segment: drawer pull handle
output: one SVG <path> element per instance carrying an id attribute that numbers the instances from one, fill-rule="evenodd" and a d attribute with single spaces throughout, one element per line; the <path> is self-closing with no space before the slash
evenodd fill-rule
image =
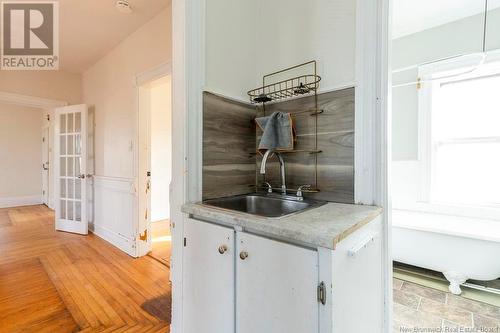
<path id="1" fill-rule="evenodd" d="M 221 254 L 223 254 L 227 252 L 228 248 L 226 245 L 221 245 L 220 247 L 219 245 L 218 252 Z"/>
<path id="2" fill-rule="evenodd" d="M 351 257 L 356 257 L 359 252 L 365 248 L 366 248 L 372 243 L 373 243 L 377 235 L 378 234 L 373 234 L 364 238 L 356 245 L 350 249 L 348 251 L 348 256 Z"/>
<path id="3" fill-rule="evenodd" d="M 248 252 L 242 251 L 240 254 L 240 258 L 241 260 L 245 260 L 248 256 Z"/>

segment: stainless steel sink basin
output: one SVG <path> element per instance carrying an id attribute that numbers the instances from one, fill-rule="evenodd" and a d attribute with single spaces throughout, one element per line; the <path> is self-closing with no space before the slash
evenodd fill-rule
<path id="1" fill-rule="evenodd" d="M 223 198 L 206 200 L 202 203 L 221 208 L 238 211 L 250 214 L 267 217 L 281 217 L 323 205 L 325 202 L 309 200 L 305 199 L 301 202 L 294 197 L 288 196 L 257 194 L 251 194 L 247 195 L 243 195 Z"/>

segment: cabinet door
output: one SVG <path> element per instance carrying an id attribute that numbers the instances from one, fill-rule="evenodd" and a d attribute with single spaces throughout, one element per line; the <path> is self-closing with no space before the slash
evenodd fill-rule
<path id="1" fill-rule="evenodd" d="M 234 231 L 235 230 L 188 218 L 185 229 L 184 269 L 183 290 L 184 318 L 183 333 L 234 333 Z"/>
<path id="2" fill-rule="evenodd" d="M 318 333 L 319 305 L 317 298 L 318 274 L 318 256 L 316 251 L 303 248 L 244 233 L 237 233 L 236 274 L 236 333 Z"/>

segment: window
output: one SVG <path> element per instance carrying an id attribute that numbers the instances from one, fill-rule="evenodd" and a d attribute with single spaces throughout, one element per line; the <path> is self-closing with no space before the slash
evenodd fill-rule
<path id="1" fill-rule="evenodd" d="M 465 65 L 460 66 L 460 61 L 454 61 L 455 70 L 469 73 L 451 77 L 438 70 L 439 66 L 433 65 L 432 69 L 422 70 L 424 82 L 421 89 L 419 110 L 421 118 L 420 128 L 421 162 L 424 169 L 422 183 L 424 201 L 436 204 L 455 204 L 474 206 L 489 206 L 500 207 L 500 63 L 496 62 L 483 65 L 480 69 L 472 71 Z M 443 77 L 432 81 L 424 81 L 433 77 Z M 445 67 L 450 68 L 449 61 Z"/>

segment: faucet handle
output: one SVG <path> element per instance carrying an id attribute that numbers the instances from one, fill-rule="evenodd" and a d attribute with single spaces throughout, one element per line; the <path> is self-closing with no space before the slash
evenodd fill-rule
<path id="1" fill-rule="evenodd" d="M 297 190 L 296 196 L 300 198 L 303 198 L 303 192 L 301 191 L 306 190 L 307 190 L 311 188 L 311 185 L 301 185 Z"/>
<path id="2" fill-rule="evenodd" d="M 268 182 L 263 182 L 262 185 L 262 187 L 267 187 L 267 191 L 268 193 L 272 193 L 273 191 L 271 184 Z"/>

